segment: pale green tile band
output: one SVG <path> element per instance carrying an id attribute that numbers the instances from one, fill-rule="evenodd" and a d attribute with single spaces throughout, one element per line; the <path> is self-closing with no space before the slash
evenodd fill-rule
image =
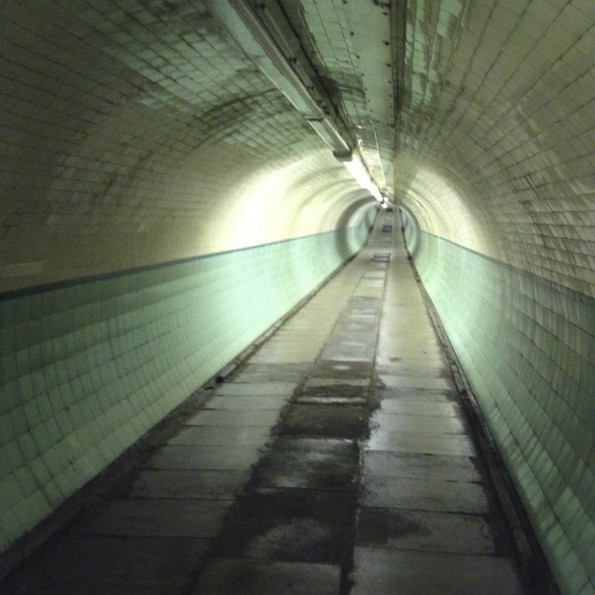
<path id="1" fill-rule="evenodd" d="M 421 279 L 438 313 L 469 380 L 507 466 L 515 481 L 541 543 L 564 592 L 578 592 L 595 568 L 595 498 L 594 423 L 593 380 L 595 376 L 595 300 L 466 249 L 416 229 L 409 221 L 406 225 L 407 242 Z"/>
<path id="2" fill-rule="evenodd" d="M 56 508 L 276 322 L 362 246 L 376 210 L 372 208 L 357 227 L 197 259 L 138 272 L 37 292 L 0 302 L 0 351 L 2 395 L 0 402 L 0 548 L 2 552 Z"/>

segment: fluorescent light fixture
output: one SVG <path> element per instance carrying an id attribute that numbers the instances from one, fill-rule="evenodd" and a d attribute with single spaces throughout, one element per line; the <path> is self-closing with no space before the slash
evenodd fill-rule
<path id="1" fill-rule="evenodd" d="M 344 140 L 337 127 L 312 95 L 306 84 L 311 82 L 302 80 L 294 70 L 248 3 L 242 0 L 204 0 L 207 8 L 225 27 L 244 52 L 285 96 L 334 152 L 343 153 L 350 151 L 348 143 Z"/>
<path id="2" fill-rule="evenodd" d="M 335 126 L 327 116 L 320 119 L 307 119 L 308 123 L 315 131 L 327 144 L 333 151 L 335 153 L 339 154 L 350 153 L 350 147 L 344 140 L 337 130 Z"/>
<path id="3" fill-rule="evenodd" d="M 378 202 L 383 203 L 383 197 L 377 185 L 372 180 L 367 170 L 364 166 L 359 158 L 351 156 L 351 159 L 342 159 L 338 157 L 352 176 L 362 188 L 366 189 Z"/>

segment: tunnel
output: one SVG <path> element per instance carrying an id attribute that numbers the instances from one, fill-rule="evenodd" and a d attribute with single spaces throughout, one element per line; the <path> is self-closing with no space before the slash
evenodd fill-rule
<path id="1" fill-rule="evenodd" d="M 89 502 L 88 491 L 150 435 L 204 393 L 233 384 L 233 375 L 264 341 L 331 287 L 366 259 L 370 270 L 360 306 L 382 286 L 418 287 L 459 381 L 457 393 L 471 404 L 479 425 L 559 592 L 568 595 L 595 594 L 595 212 L 593 172 L 593 4 L 582 0 L 5 0 L 0 3 L 1 150 L 0 233 L 0 576 L 9 578 Z M 400 302 L 384 297 L 379 342 L 396 340 L 402 331 Z M 338 289 L 321 320 L 336 320 L 357 307 Z M 173 590 L 129 589 L 96 593 L 169 593 Z M 306 324 L 303 341 L 320 329 Z M 344 573 L 341 593 L 349 593 Z"/>

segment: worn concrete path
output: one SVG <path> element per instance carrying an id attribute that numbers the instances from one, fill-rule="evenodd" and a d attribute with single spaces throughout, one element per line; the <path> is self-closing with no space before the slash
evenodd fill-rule
<path id="1" fill-rule="evenodd" d="M 204 407 L 185 419 L 178 432 L 144 460 L 125 483 L 55 537 L 2 585 L 2 592 L 65 595 L 141 594 L 146 595 L 326 594 L 379 595 L 510 595 L 522 593 L 507 532 L 461 411 L 447 367 L 398 233 L 393 236 L 391 215 L 382 215 L 366 248 L 259 349 L 230 380 L 216 388 Z"/>

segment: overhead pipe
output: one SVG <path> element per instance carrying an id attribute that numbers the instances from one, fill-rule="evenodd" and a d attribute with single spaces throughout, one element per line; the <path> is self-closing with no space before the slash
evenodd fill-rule
<path id="1" fill-rule="evenodd" d="M 327 113 L 320 104 L 312 95 L 311 91 L 296 73 L 249 5 L 241 0 L 206 0 L 205 3 L 209 11 L 218 18 L 245 53 L 286 97 L 330 148 L 335 152 L 341 154 L 350 152 L 351 148 Z"/>

